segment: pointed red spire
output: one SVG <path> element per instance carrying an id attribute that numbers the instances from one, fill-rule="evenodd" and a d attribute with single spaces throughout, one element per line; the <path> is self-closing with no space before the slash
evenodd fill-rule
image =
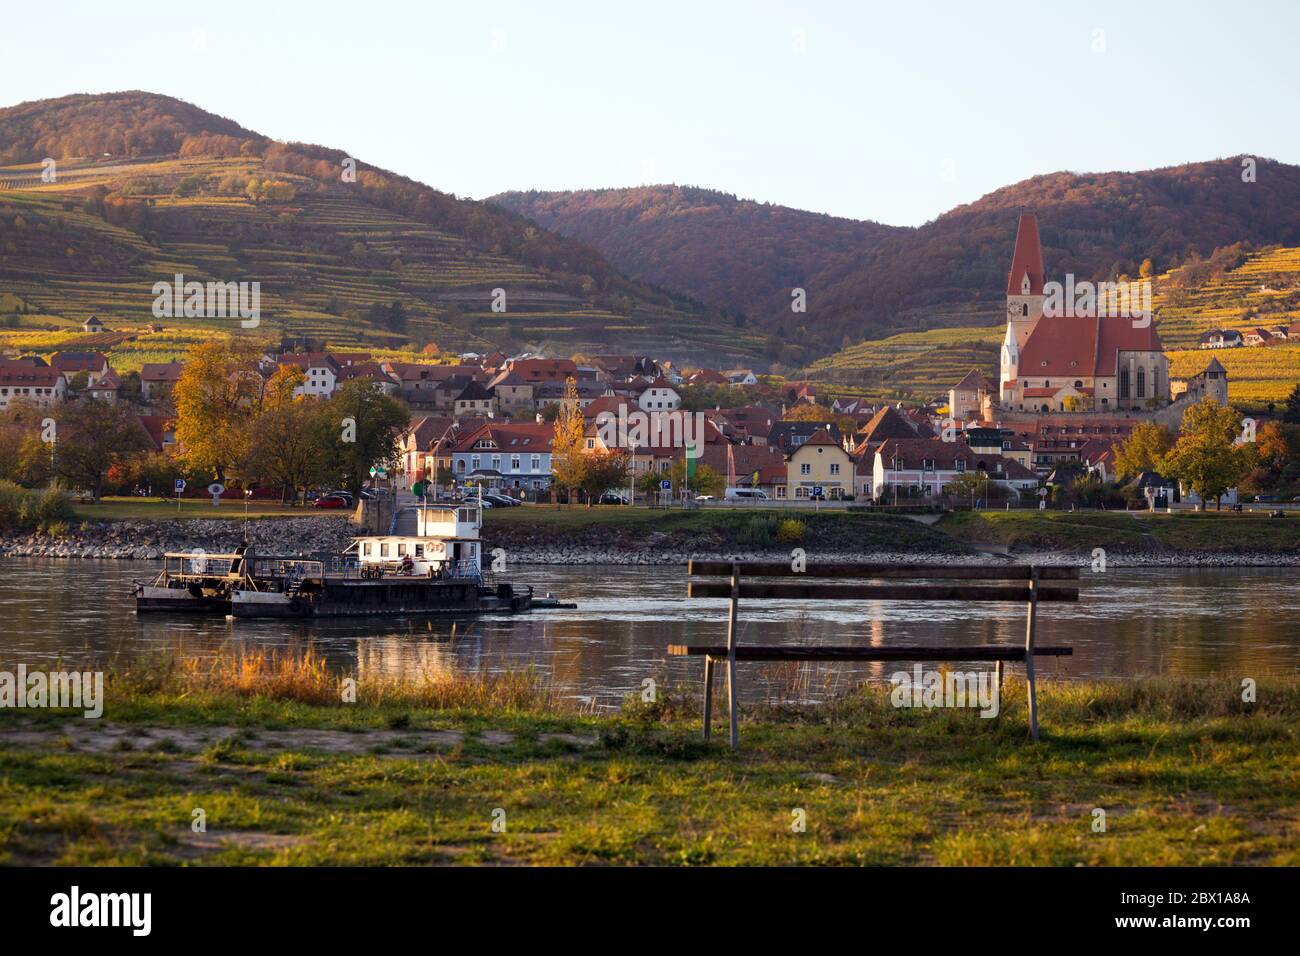
<path id="1" fill-rule="evenodd" d="M 1043 287 L 1045 279 L 1042 252 L 1036 217 L 1033 213 L 1022 213 L 1019 220 L 1011 269 L 1008 276 L 1007 295 L 1022 295 L 1022 284 L 1025 274 L 1029 276 L 1030 294 L 1043 294 Z"/>

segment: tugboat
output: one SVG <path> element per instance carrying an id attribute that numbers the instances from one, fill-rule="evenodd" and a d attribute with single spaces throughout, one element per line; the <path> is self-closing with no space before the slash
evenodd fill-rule
<path id="1" fill-rule="evenodd" d="M 308 618 L 345 616 L 510 613 L 530 610 L 534 605 L 532 587 L 519 594 L 509 582 L 495 582 L 482 570 L 481 507 L 473 501 L 443 506 L 422 505 L 405 509 L 395 517 L 389 534 L 357 537 L 340 559 L 329 563 L 310 558 L 262 560 L 255 573 L 231 585 L 229 614 L 235 618 Z M 559 606 L 552 599 L 537 606 Z"/>

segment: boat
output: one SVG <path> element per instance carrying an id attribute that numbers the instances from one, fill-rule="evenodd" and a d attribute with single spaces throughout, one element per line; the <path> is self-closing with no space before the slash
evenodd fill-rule
<path id="1" fill-rule="evenodd" d="M 180 613 L 229 613 L 231 593 L 235 586 L 247 582 L 253 559 L 246 544 L 232 553 L 209 553 L 199 550 L 188 552 L 169 552 L 165 554 L 163 567 L 151 582 L 135 582 L 134 593 L 137 613 L 159 612 Z"/>
<path id="2" fill-rule="evenodd" d="M 395 514 L 389 533 L 357 537 L 339 559 L 285 558 L 258 562 L 253 573 L 231 584 L 229 612 L 233 618 L 317 618 L 347 616 L 444 615 L 528 612 L 533 606 L 533 588 L 518 593 L 510 582 L 496 580 L 482 567 L 481 507 L 473 501 L 448 505 L 418 505 Z"/>

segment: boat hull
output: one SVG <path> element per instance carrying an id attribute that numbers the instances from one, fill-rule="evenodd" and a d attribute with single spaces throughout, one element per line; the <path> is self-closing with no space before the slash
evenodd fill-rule
<path id="1" fill-rule="evenodd" d="M 141 585 L 136 588 L 135 600 L 137 613 L 229 613 L 231 601 L 228 594 L 193 593 L 190 589 L 181 587 L 158 587 L 147 585 Z"/>
<path id="2" fill-rule="evenodd" d="M 244 590 L 237 590 L 232 594 L 229 613 L 236 618 L 287 618 L 291 619 L 366 616 L 450 615 L 462 616 L 483 613 L 511 613 L 530 610 L 532 590 L 518 595 L 508 583 L 489 590 L 474 580 L 431 580 L 416 578 L 385 578 L 376 580 L 329 581 L 312 591 L 297 594 Z"/>

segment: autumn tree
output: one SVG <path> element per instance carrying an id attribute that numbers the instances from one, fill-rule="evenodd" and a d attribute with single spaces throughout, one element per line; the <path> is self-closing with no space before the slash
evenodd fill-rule
<path id="1" fill-rule="evenodd" d="M 610 489 L 620 487 L 628 480 L 628 457 L 624 452 L 597 450 L 586 453 L 580 487 L 587 496 L 588 507 L 592 505 L 599 496 Z"/>
<path id="2" fill-rule="evenodd" d="M 1241 428 L 1241 416 L 1230 407 L 1219 404 L 1211 398 L 1206 398 L 1185 412 L 1180 437 L 1161 463 L 1161 472 L 1184 482 L 1204 502 L 1213 498 L 1220 509 L 1222 495 L 1243 480 L 1255 464 L 1256 450 L 1253 442 L 1237 443 Z"/>
<path id="3" fill-rule="evenodd" d="M 327 452 L 321 440 L 325 429 L 323 405 L 315 399 L 301 399 L 281 403 L 267 410 L 257 418 L 251 437 L 246 469 L 261 481 L 281 489 L 282 502 L 287 495 L 296 503 L 299 491 L 303 492 L 325 476 Z"/>
<path id="4" fill-rule="evenodd" d="M 560 403 L 555 423 L 555 435 L 551 458 L 552 483 L 558 492 L 570 498 L 573 492 L 583 487 L 587 462 L 585 444 L 585 421 L 579 405 L 575 380 L 571 378 L 566 380 L 565 401 Z"/>
<path id="5" fill-rule="evenodd" d="M 151 447 L 147 437 L 136 418 L 126 406 L 94 400 L 85 400 L 63 404 L 55 415 L 57 434 L 57 446 L 54 458 L 56 474 L 65 479 L 75 487 L 90 490 L 96 502 L 102 495 L 105 476 L 111 467 Z"/>
<path id="6" fill-rule="evenodd" d="M 1150 422 L 1144 422 L 1135 426 L 1125 441 L 1112 447 L 1116 476 L 1122 478 L 1133 477 L 1145 471 L 1159 471 L 1165 456 L 1174 445 L 1174 434 L 1168 427 Z"/>
<path id="7" fill-rule="evenodd" d="M 372 467 L 392 461 L 398 457 L 398 433 L 410 423 L 410 411 L 400 402 L 386 395 L 373 383 L 361 379 L 345 382 L 322 407 L 313 427 L 324 456 L 323 473 L 355 496 L 359 494 Z"/>
<path id="8" fill-rule="evenodd" d="M 228 470 L 237 469 L 247 452 L 251 423 L 261 408 L 264 384 L 258 365 L 262 350 L 255 341 L 237 337 L 227 341 L 209 341 L 191 348 L 186 356 L 184 367 L 173 389 L 172 398 L 177 413 L 176 440 L 182 448 L 186 466 L 195 474 L 211 475 L 224 485 Z"/>
<path id="9" fill-rule="evenodd" d="M 1300 424 L 1300 383 L 1297 383 L 1293 388 L 1286 398 L 1282 418 L 1284 422 L 1291 424 Z"/>

